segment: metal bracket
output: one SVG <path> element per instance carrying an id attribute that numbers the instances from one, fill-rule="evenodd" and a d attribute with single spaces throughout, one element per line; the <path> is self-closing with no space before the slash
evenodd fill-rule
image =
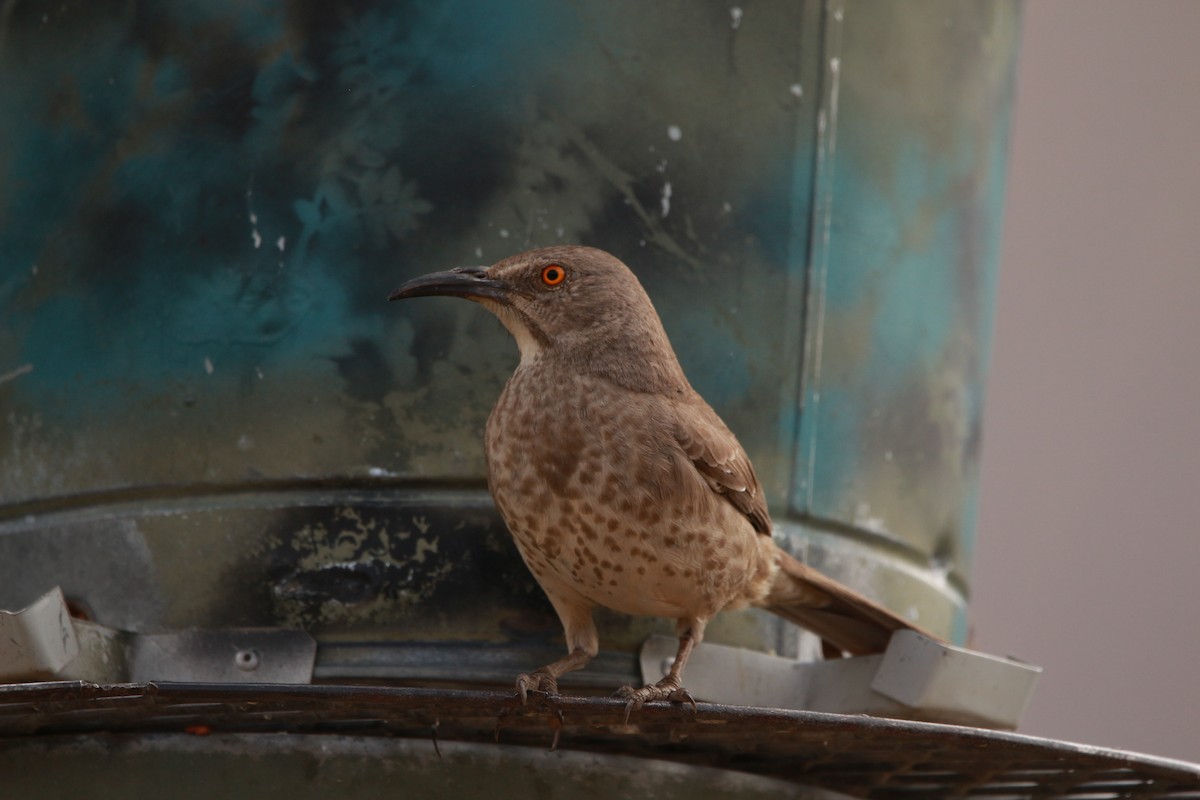
<path id="1" fill-rule="evenodd" d="M 80 645 L 60 588 L 56 587 L 23 610 L 13 612 L 0 610 L 0 680 L 10 681 L 14 678 L 27 675 L 33 678 L 44 678 L 58 674 L 78 656 Z"/>
<path id="2" fill-rule="evenodd" d="M 995 729 L 1016 729 L 1042 668 L 939 642 L 911 631 L 895 632 L 884 654 L 815 662 L 803 662 L 739 648 L 706 643 L 696 646 L 688 662 L 686 686 L 698 698 L 728 704 L 853 714 L 860 713 L 889 717 L 971 725 Z M 667 673 L 678 647 L 675 639 L 655 636 L 644 642 L 640 658 L 644 680 L 654 682 Z"/>
<path id="3" fill-rule="evenodd" d="M 15 612 L 0 610 L 0 682 L 18 682 L 40 680 L 85 680 L 97 683 L 172 681 L 239 683 L 311 683 L 317 643 L 305 632 L 297 630 L 257 629 L 194 630 L 147 634 L 122 631 L 71 617 L 61 589 L 56 587 L 23 610 Z"/>

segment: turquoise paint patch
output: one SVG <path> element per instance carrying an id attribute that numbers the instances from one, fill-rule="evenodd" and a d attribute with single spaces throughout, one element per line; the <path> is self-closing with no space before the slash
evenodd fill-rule
<path id="1" fill-rule="evenodd" d="M 835 167 L 833 228 L 835 233 L 829 248 L 829 270 L 825 297 L 827 313 L 870 315 L 872 333 L 869 360 L 858 374 L 862 380 L 894 387 L 905 380 L 915 365 L 932 363 L 954 330 L 957 298 L 959 231 L 952 209 L 923 209 L 922 204 L 946 195 L 946 169 L 915 143 L 898 144 L 894 176 L 885 190 L 874 177 L 860 172 L 853 158 L 842 158 Z M 905 234 L 924 225 L 930 229 L 925 243 L 918 248 Z M 920 219 L 921 214 L 934 215 L 928 224 Z"/>
<path id="2" fill-rule="evenodd" d="M 861 453 L 860 445 L 862 397 L 854 387 L 834 386 L 826 384 L 818 394 L 808 413 L 819 414 L 818 427 L 814 432 L 817 440 L 808 442 L 815 449 L 804 452 L 806 458 L 815 456 L 814 469 L 806 471 L 810 481 L 805 494 L 812 499 L 809 510 L 820 516 L 828 510 L 831 498 L 842 498 L 852 493 Z"/>

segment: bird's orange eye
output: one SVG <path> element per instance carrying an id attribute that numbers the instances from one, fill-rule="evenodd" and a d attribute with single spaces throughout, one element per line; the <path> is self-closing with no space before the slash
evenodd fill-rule
<path id="1" fill-rule="evenodd" d="M 566 276 L 566 271 L 562 266 L 555 264 L 551 264 L 544 267 L 541 272 L 541 278 L 544 284 L 548 286 L 556 286 L 562 283 Z"/>

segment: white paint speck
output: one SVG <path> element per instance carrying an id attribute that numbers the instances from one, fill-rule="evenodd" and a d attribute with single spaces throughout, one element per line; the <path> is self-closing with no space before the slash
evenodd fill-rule
<path id="1" fill-rule="evenodd" d="M 210 358 L 206 356 L 204 359 L 204 366 L 205 370 L 208 375 L 212 375 L 214 371 L 214 367 L 213 363 Z"/>
<path id="2" fill-rule="evenodd" d="M 831 72 L 836 73 L 840 70 L 840 60 L 837 56 L 830 59 L 830 68 Z"/>
<path id="3" fill-rule="evenodd" d="M 33 371 L 33 365 L 28 363 L 16 368 L 6 373 L 0 375 L 0 384 L 14 380 Z"/>
<path id="4" fill-rule="evenodd" d="M 37 276 L 39 271 L 38 265 L 34 264 L 31 268 L 31 275 L 33 276 Z"/>
<path id="5" fill-rule="evenodd" d="M 506 228 L 499 229 L 499 234 L 501 238 L 508 238 L 510 234 Z"/>
<path id="6" fill-rule="evenodd" d="M 253 449 L 254 445 L 253 439 L 246 434 L 242 434 L 238 439 L 236 445 L 238 450 L 244 452 Z"/>
<path id="7" fill-rule="evenodd" d="M 667 136 L 672 141 L 680 141 L 682 137 L 682 131 L 679 125 L 670 125 L 667 129 Z"/>
<path id="8" fill-rule="evenodd" d="M 386 477 L 390 474 L 388 470 L 380 467 L 369 467 L 367 471 L 369 476 L 374 477 Z"/>
<path id="9" fill-rule="evenodd" d="M 920 612 L 917 606 L 909 606 L 906 610 L 905 614 L 908 619 L 913 622 L 919 621 L 920 617 Z"/>
<path id="10" fill-rule="evenodd" d="M 260 366 L 255 368 L 256 375 L 260 380 L 264 380 L 264 374 Z"/>
<path id="11" fill-rule="evenodd" d="M 248 217 L 251 228 L 251 235 L 255 250 L 261 247 L 263 239 L 257 227 L 257 214 L 252 210 L 247 209 Z M 246 198 L 248 207 L 251 204 L 253 195 L 252 182 L 246 189 Z"/>
<path id="12" fill-rule="evenodd" d="M 565 236 L 565 230 L 562 226 L 556 227 L 556 233 L 557 237 L 561 239 Z"/>
<path id="13" fill-rule="evenodd" d="M 799 83 L 794 83 L 789 87 L 789 91 L 792 95 L 798 99 L 803 97 L 803 86 Z"/>
<path id="14" fill-rule="evenodd" d="M 672 187 L 670 181 L 664 183 L 661 195 L 661 207 L 662 217 L 664 218 L 669 214 L 670 208 L 670 200 L 672 196 Z"/>
<path id="15" fill-rule="evenodd" d="M 483 250 L 481 246 L 477 246 L 474 251 L 475 256 L 478 258 L 482 258 L 483 254 Z"/>
<path id="16" fill-rule="evenodd" d="M 286 236 L 280 236 L 276 241 L 276 246 L 280 252 L 284 252 L 286 247 Z"/>
<path id="17" fill-rule="evenodd" d="M 724 202 L 722 206 L 722 212 L 727 214 L 732 212 L 732 205 L 728 202 Z"/>
<path id="18" fill-rule="evenodd" d="M 834 19 L 838 22 L 842 21 L 844 16 L 842 7 L 835 10 Z"/>
<path id="19" fill-rule="evenodd" d="M 894 457 L 892 450 L 886 450 L 884 454 L 885 461 L 891 462 Z"/>
<path id="20" fill-rule="evenodd" d="M 879 533 L 886 531 L 886 523 L 882 518 L 871 514 L 871 509 L 868 503 L 864 502 L 859 502 L 855 509 L 854 520 L 854 524 L 867 530 Z"/>
<path id="21" fill-rule="evenodd" d="M 731 25 L 734 30 L 737 30 L 740 26 L 743 16 L 743 9 L 737 6 L 733 6 L 729 10 L 731 18 Z"/>
<path id="22" fill-rule="evenodd" d="M 668 163 L 666 159 L 662 159 L 656 167 L 656 171 L 660 173 L 665 173 Z"/>

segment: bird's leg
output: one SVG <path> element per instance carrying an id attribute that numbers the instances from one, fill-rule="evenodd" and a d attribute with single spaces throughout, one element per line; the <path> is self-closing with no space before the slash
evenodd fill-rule
<path id="1" fill-rule="evenodd" d="M 637 689 L 627 686 L 621 688 L 616 695 L 627 700 L 625 718 L 627 723 L 630 712 L 640 708 L 647 702 L 655 700 L 669 700 L 673 702 L 688 703 L 695 709 L 695 701 L 682 684 L 682 672 L 691 653 L 702 634 L 703 623 L 686 624 L 681 620 L 677 654 L 666 676 L 656 683 Z"/>
<path id="2" fill-rule="evenodd" d="M 547 596 L 564 626 L 564 633 L 569 651 L 567 656 L 531 672 L 519 675 L 516 680 L 516 687 L 521 703 L 526 704 L 529 691 L 543 692 L 549 695 L 558 695 L 557 679 L 565 673 L 580 669 L 587 665 L 598 653 L 598 635 L 594 624 L 590 605 L 574 597 L 569 597 L 562 593 L 547 590 Z"/>
<path id="3" fill-rule="evenodd" d="M 552 696 L 558 694 L 557 680 L 561 675 L 584 667 L 592 660 L 593 656 L 582 649 L 574 649 L 565 657 L 535 670 L 531 673 L 524 673 L 519 675 L 516 680 L 516 688 L 522 704 L 526 704 L 529 691 L 542 692 Z"/>

